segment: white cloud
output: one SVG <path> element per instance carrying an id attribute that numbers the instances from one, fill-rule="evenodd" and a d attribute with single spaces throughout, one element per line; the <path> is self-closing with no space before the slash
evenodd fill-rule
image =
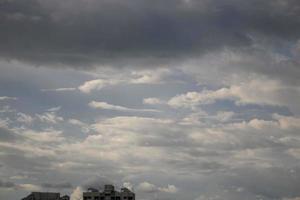
<path id="1" fill-rule="evenodd" d="M 278 123 L 275 121 L 270 121 L 272 120 L 266 121 L 268 120 L 255 119 L 251 119 L 248 123 L 247 125 L 252 128 L 256 129 L 265 130 L 276 127 L 276 128 L 278 127 L 279 129 Z"/>
<path id="2" fill-rule="evenodd" d="M 299 90 L 295 87 L 291 87 L 283 86 L 279 81 L 271 80 L 263 78 L 253 79 L 248 82 L 240 83 L 236 85 L 231 85 L 230 87 L 226 87 L 215 90 L 204 90 L 200 92 L 189 92 L 175 96 L 168 101 L 168 105 L 175 108 L 181 108 L 179 107 L 195 109 L 197 106 L 202 105 L 215 103 L 218 100 L 231 100 L 235 101 L 237 105 L 246 104 L 271 105 L 286 106 L 291 108 L 295 108 L 296 104 L 295 99 L 300 99 L 300 94 Z"/>
<path id="3" fill-rule="evenodd" d="M 176 186 L 168 184 L 166 187 L 159 187 L 151 183 L 147 182 L 143 182 L 139 184 L 137 188 L 139 191 L 147 193 L 155 193 L 161 191 L 159 192 L 172 193 L 177 193 L 178 190 Z"/>
<path id="4" fill-rule="evenodd" d="M 235 113 L 230 111 L 220 111 L 213 115 L 210 115 L 204 111 L 199 108 L 198 107 L 197 111 L 190 114 L 189 114 L 183 118 L 180 122 L 181 125 L 190 125 L 194 126 L 199 125 L 205 126 L 204 125 L 215 123 L 216 124 L 222 122 L 228 122 L 231 120 L 233 120 L 233 115 L 234 117 Z"/>
<path id="5" fill-rule="evenodd" d="M 118 83 L 122 82 L 121 80 L 117 80 L 109 79 L 111 80 L 100 79 L 96 79 L 94 80 L 86 81 L 86 82 L 78 87 L 79 90 L 84 93 L 89 93 L 94 90 L 100 90 L 104 88 L 105 87 L 120 84 Z"/>
<path id="6" fill-rule="evenodd" d="M 111 86 L 122 84 L 159 84 L 164 82 L 167 77 L 171 74 L 171 70 L 164 68 L 160 68 L 162 69 L 148 70 L 143 70 L 130 72 L 129 75 L 125 73 L 124 77 L 119 75 L 119 71 L 114 73 L 109 77 L 101 78 L 88 81 L 87 81 L 78 87 L 79 90 L 84 93 L 89 93 L 95 90 L 100 90 L 106 87 Z"/>
<path id="7" fill-rule="evenodd" d="M 295 128 L 296 129 L 300 129 L 300 117 L 290 116 L 284 116 L 276 114 L 274 114 L 273 117 L 274 119 L 278 120 L 280 127 L 280 128 L 285 129 L 291 129 Z"/>
<path id="8" fill-rule="evenodd" d="M 165 68 L 161 68 L 161 69 L 152 70 L 148 70 L 136 71 L 132 72 L 133 77 L 130 81 L 131 83 L 136 84 L 156 84 L 163 83 L 165 79 L 171 72 L 170 70 Z"/>
<path id="9" fill-rule="evenodd" d="M 90 131 L 90 125 L 79 120 L 75 119 L 69 119 L 68 121 L 69 123 L 80 127 L 82 132 L 87 133 Z"/>
<path id="10" fill-rule="evenodd" d="M 12 108 L 11 107 L 6 105 L 7 106 L 3 106 L 0 110 L 0 113 L 11 113 L 16 112 L 16 110 Z"/>
<path id="11" fill-rule="evenodd" d="M 83 126 L 85 126 L 88 125 L 79 120 L 75 119 L 69 119 L 68 122 L 74 125 Z"/>
<path id="12" fill-rule="evenodd" d="M 27 138 L 28 138 L 33 141 L 44 143 L 59 142 L 63 141 L 65 139 L 62 135 L 62 131 L 50 130 L 40 131 L 40 132 L 32 130 L 26 130 L 21 134 L 24 136 Z"/>
<path id="13" fill-rule="evenodd" d="M 145 117 L 127 116 L 119 116 L 121 117 L 116 117 L 110 118 L 103 120 L 100 121 L 95 124 L 94 125 L 95 128 L 100 130 L 104 132 L 109 132 L 109 129 L 113 128 L 117 128 L 119 130 L 142 130 L 146 128 L 151 129 L 155 127 L 164 127 L 165 125 L 169 125 L 173 123 L 173 121 L 168 119 L 150 118 Z"/>
<path id="14" fill-rule="evenodd" d="M 30 138 L 26 138 L 28 139 L 21 142 L 20 140 L 18 143 L 4 143 L 0 144 L 0 147 L 2 147 L 16 150 L 19 152 L 25 153 L 26 154 L 31 156 L 29 157 L 50 157 L 57 156 L 57 154 L 55 152 L 56 149 L 53 149 L 53 146 L 48 146 L 47 142 L 39 142 L 36 140 L 31 140 Z"/>
<path id="15" fill-rule="evenodd" d="M 250 103 L 257 104 L 281 105 L 284 105 L 289 106 L 287 102 L 285 100 L 285 95 L 292 92 L 292 93 L 296 92 L 295 95 L 300 95 L 300 93 L 297 91 L 292 87 L 286 87 L 281 83 L 279 81 L 267 79 L 265 78 L 258 78 L 252 80 L 248 82 L 242 83 L 238 85 L 234 85 L 230 87 L 230 94 L 238 99 L 237 103 L 246 104 Z"/>
<path id="16" fill-rule="evenodd" d="M 168 193 L 176 193 L 176 199 L 193 199 L 196 195 L 194 191 L 204 195 L 205 188 L 213 190 L 215 185 L 233 184 L 236 180 L 244 190 L 232 188 L 238 192 L 256 192 L 254 188 L 260 188 L 260 192 L 272 193 L 272 188 L 276 189 L 275 195 L 290 188 L 295 190 L 286 183 L 299 178 L 288 172 L 278 179 L 254 177 L 248 173 L 251 169 L 269 168 L 266 172 L 274 173 L 272 167 L 293 168 L 297 166 L 300 157 L 299 142 L 299 116 L 290 105 L 299 106 L 299 84 L 289 85 L 273 76 L 262 77 L 248 72 L 253 70 L 251 64 L 244 68 L 245 59 L 240 56 L 227 54 L 228 58 L 236 61 L 238 69 L 234 71 L 223 56 L 218 60 L 218 55 L 206 59 L 207 63 L 197 66 L 197 71 L 202 74 L 202 78 L 212 78 L 213 85 L 205 81 L 198 86 L 191 77 L 163 74 L 159 75 L 155 74 L 156 69 L 131 73 L 127 68 L 114 68 L 111 74 L 90 71 L 95 80 L 88 81 L 77 88 L 61 88 L 51 89 L 47 91 L 71 91 L 76 90 L 88 93 L 105 88 L 105 94 L 115 94 L 121 98 L 116 101 L 108 100 L 102 103 L 100 94 L 94 94 L 93 99 L 79 95 L 75 105 L 71 105 L 74 96 L 51 97 L 54 93 L 35 95 L 34 90 L 28 95 L 22 93 L 22 101 L 14 109 L 20 108 L 20 112 L 28 111 L 28 117 L 17 112 L 1 113 L 1 122 L 22 137 L 13 142 L 0 142 L 2 176 L 12 177 L 20 171 L 28 174 L 28 178 L 15 180 L 31 183 L 39 182 L 45 178 L 45 174 L 55 182 L 58 178 L 80 182 L 82 178 L 104 173 L 112 174 L 113 181 L 119 185 L 125 180 L 124 186 L 130 187 L 134 183 L 138 183 L 147 180 L 149 190 L 161 193 L 160 199 L 167 199 Z M 21 83 L 29 81 L 25 86 L 37 88 L 42 85 L 65 85 L 72 82 L 69 78 L 75 76 L 56 76 L 53 80 L 30 76 L 31 80 L 22 75 Z M 146 108 L 150 105 L 159 105 L 165 108 L 168 104 L 176 108 L 198 108 L 194 110 L 184 110 L 164 109 L 159 113 L 136 113 L 125 113 L 139 108 Z M 105 112 L 96 112 L 86 106 L 79 106 L 78 101 L 87 104 L 94 99 L 100 101 L 94 105 L 100 109 L 111 109 Z M 125 88 L 129 95 L 126 99 L 132 103 L 143 98 L 143 105 L 126 104 L 118 92 Z M 267 180 L 275 180 L 280 187 L 273 187 L 269 184 L 264 184 L 271 187 L 254 187 Z M 60 111 L 56 108 L 40 111 L 41 107 L 47 108 L 54 103 L 70 109 Z M 276 70 L 270 65 L 265 65 L 269 67 L 255 69 L 275 71 L 285 73 L 286 67 Z M 275 106 L 242 106 L 251 103 L 263 105 L 287 105 L 289 109 Z M 14 85 L 5 86 L 11 95 L 18 93 Z M 231 100 L 230 105 L 223 103 L 205 106 L 221 100 Z M 177 78 L 186 82 L 183 84 L 174 84 L 170 78 Z M 137 189 L 137 196 L 141 199 L 146 199 L 153 194 L 142 195 Z M 23 159 L 34 159 L 38 166 L 30 165 Z M 213 192 L 201 199 L 218 198 Z M 53 126 L 57 134 L 43 133 L 51 131 L 45 129 Z M 29 133 L 24 131 L 26 123 L 32 125 Z M 244 176 L 237 174 L 242 167 L 247 172 Z M 58 70 L 57 74 L 67 74 L 69 70 Z M 291 198 L 300 195 L 295 192 L 287 195 Z M 90 134 L 77 134 L 80 129 Z M 0 107 L 4 111 L 10 111 L 10 107 Z M 87 78 L 85 73 L 83 76 L 75 75 L 80 79 Z M 293 77 L 297 76 L 298 69 L 294 70 Z M 43 101 L 47 97 L 55 102 Z M 256 199 L 246 196 L 239 199 Z M 79 199 L 83 190 L 78 189 Z M 225 60 L 229 66 L 221 66 Z M 110 110 L 119 110 L 124 112 L 109 112 Z M 172 73 L 178 69 L 169 68 Z M 143 85 L 160 83 L 164 85 Z M 235 102 L 237 106 L 232 107 L 231 102 Z M 282 116 L 290 113 L 296 116 Z M 71 119 L 64 119 L 60 116 L 67 116 Z M 244 67 L 243 74 L 238 70 Z M 22 105 L 31 105 L 22 109 Z M 282 196 L 278 195 L 278 200 L 286 196 Z M 46 165 L 39 165 L 46 160 Z M 41 116 L 30 114 L 36 112 Z M 255 183 L 251 186 L 252 177 Z M 226 185 L 221 189 L 228 190 Z M 30 74 L 33 69 L 28 67 Z M 228 72 L 225 77 L 222 72 Z M 39 70 L 32 71 L 43 71 L 44 67 Z M 203 86 L 208 88 L 202 91 Z M 48 71 L 46 75 L 53 74 Z M 75 73 L 81 74 L 82 70 Z M 131 116 L 119 116 L 126 114 Z M 219 163 L 220 169 L 216 169 Z"/>
<path id="17" fill-rule="evenodd" d="M 199 125 L 204 125 L 204 123 L 202 119 L 207 117 L 209 115 L 206 112 L 200 109 L 198 109 L 198 111 L 194 113 L 189 114 L 183 118 L 180 122 L 181 125 L 194 125 L 192 126 Z"/>
<path id="18" fill-rule="evenodd" d="M 106 103 L 107 102 L 101 102 L 93 101 L 89 103 L 89 106 L 93 108 L 106 109 L 111 110 L 126 111 L 130 111 L 131 109 L 121 106 L 114 105 Z"/>
<path id="19" fill-rule="evenodd" d="M 300 119 L 299 117 L 291 116 L 285 116 L 277 114 L 273 114 L 273 117 L 272 115 L 273 120 L 265 120 L 253 118 L 248 122 L 242 121 L 244 122 L 234 123 L 229 125 L 228 127 L 233 127 L 239 129 L 246 129 L 250 127 L 251 128 L 265 130 L 272 129 L 270 128 L 281 130 L 283 131 L 286 130 L 300 129 Z"/>
<path id="20" fill-rule="evenodd" d="M 46 110 L 49 112 L 56 112 L 60 110 L 61 108 L 61 106 L 57 106 L 59 107 L 54 107 Z"/>
<path id="21" fill-rule="evenodd" d="M 42 122 L 56 124 L 59 122 L 60 122 L 64 121 L 63 117 L 59 116 L 54 112 L 46 112 L 42 114 L 36 114 L 36 118 Z"/>
<path id="22" fill-rule="evenodd" d="M 15 180 L 21 180 L 30 178 L 26 175 L 14 175 L 16 176 L 11 176 L 10 179 Z"/>
<path id="23" fill-rule="evenodd" d="M 17 117 L 18 115 L 17 120 L 17 121 L 23 123 L 30 125 L 34 120 L 34 118 L 29 115 L 28 115 L 24 113 L 17 113 Z"/>
<path id="24" fill-rule="evenodd" d="M 170 193 L 177 193 L 178 192 L 178 188 L 176 186 L 168 184 L 168 186 L 166 187 L 160 187 L 159 190 L 163 192 Z"/>
<path id="25" fill-rule="evenodd" d="M 144 98 L 143 101 L 144 104 L 155 105 L 160 104 L 164 104 L 165 102 L 158 98 Z"/>
<path id="26" fill-rule="evenodd" d="M 11 121 L 8 119 L 3 119 L 5 120 L 0 119 L 0 127 L 4 127 L 7 128 Z"/>
<path id="27" fill-rule="evenodd" d="M 141 183 L 137 186 L 137 188 L 138 190 L 144 192 L 149 193 L 153 193 L 158 191 L 157 185 L 156 187 L 155 185 L 148 182 L 143 182 Z"/>
<path id="28" fill-rule="evenodd" d="M 158 112 L 157 110 L 151 109 L 135 109 L 122 106 L 115 105 L 109 104 L 105 102 L 101 102 L 93 101 L 88 104 L 88 105 L 93 108 L 102 109 L 110 110 L 123 111 L 127 111 L 131 112 L 129 111 L 138 112 Z"/>
<path id="29" fill-rule="evenodd" d="M 234 97 L 231 93 L 230 89 L 226 88 L 222 88 L 220 89 L 215 91 L 211 90 L 204 90 L 201 92 L 189 92 L 185 94 L 178 95 L 172 98 L 168 101 L 168 105 L 172 106 L 170 107 L 178 108 L 182 107 L 194 109 L 197 106 L 203 104 L 209 104 L 213 103 L 217 100 L 224 99 L 234 99 Z"/>
<path id="30" fill-rule="evenodd" d="M 216 116 L 216 119 L 222 122 L 225 122 L 230 120 L 235 114 L 234 112 L 230 111 L 219 111 Z"/>
<path id="31" fill-rule="evenodd" d="M 0 97 L 0 101 L 5 100 L 17 100 L 17 98 L 15 97 L 1 96 Z"/>
<path id="32" fill-rule="evenodd" d="M 55 92 L 59 92 L 70 91 L 74 91 L 78 89 L 76 88 L 57 88 L 53 89 L 41 89 L 41 91 L 46 92 L 53 92 L 51 91 Z"/>
<path id="33" fill-rule="evenodd" d="M 133 185 L 129 182 L 124 182 L 123 185 L 123 187 L 127 188 L 132 191 L 133 189 Z"/>
<path id="34" fill-rule="evenodd" d="M 69 153 L 72 155 L 82 155 L 81 157 L 87 160 L 101 159 L 110 162 L 122 163 L 122 166 L 128 166 L 123 170 L 141 170 L 145 168 L 152 168 L 147 163 L 163 157 L 162 150 L 158 148 L 146 147 L 139 145 L 140 140 L 146 136 L 145 133 L 151 138 L 152 136 L 160 133 L 168 127 L 167 125 L 172 123 L 168 120 L 151 118 L 123 116 L 123 117 L 117 117 L 100 120 L 91 126 L 91 129 L 97 134 L 89 135 L 81 142 L 63 145 L 61 150 Z M 125 155 L 131 155 L 133 160 L 141 161 L 145 159 L 148 160 L 134 165 L 133 166 L 130 160 L 132 160 Z M 151 158 L 147 157 L 151 154 Z"/>
<path id="35" fill-rule="evenodd" d="M 38 185 L 30 184 L 20 184 L 16 187 L 19 189 L 31 192 L 34 191 L 41 191 L 42 189 L 43 188 Z"/>
<path id="36" fill-rule="evenodd" d="M 290 155 L 291 155 L 297 159 L 300 159 L 300 148 L 292 148 L 288 150 L 287 149 L 287 153 Z M 300 141 L 296 140 L 297 143 Z"/>

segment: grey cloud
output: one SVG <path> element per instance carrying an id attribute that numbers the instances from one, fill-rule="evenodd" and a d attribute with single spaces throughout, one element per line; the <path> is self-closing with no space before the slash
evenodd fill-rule
<path id="1" fill-rule="evenodd" d="M 194 157 L 209 157 L 222 156 L 222 152 L 220 152 L 215 150 L 211 150 L 199 149 L 196 148 L 192 149 L 188 149 L 184 150 L 184 152 Z"/>
<path id="2" fill-rule="evenodd" d="M 106 64 L 123 65 L 135 64 L 144 66 L 148 61 L 153 65 L 167 63 L 184 58 L 196 56 L 209 51 L 226 47 L 243 47 L 252 45 L 252 37 L 268 37 L 272 44 L 284 42 L 296 42 L 300 31 L 299 2 L 294 0 L 276 1 L 267 0 L 263 1 L 251 0 L 246 2 L 241 0 L 219 1 L 194 0 L 186 1 L 181 0 L 153 1 L 146 0 L 108 1 L 96 1 L 70 0 L 66 1 L 32 0 L 26 2 L 13 0 L 14 1 L 2 1 L 0 5 L 0 19 L 1 25 L 0 40 L 1 44 L 0 57 L 7 59 L 16 59 L 34 63 L 40 65 L 67 65 L 75 67 Z"/>
<path id="3" fill-rule="evenodd" d="M 16 140 L 19 136 L 18 136 L 13 132 L 6 128 L 2 127 L 0 127 L 0 141 L 8 142 L 12 142 Z"/>
<path id="4" fill-rule="evenodd" d="M 256 168 L 248 166 L 250 167 L 239 168 L 235 168 L 227 171 L 227 173 L 216 173 L 211 175 L 205 182 L 207 183 L 203 186 L 202 191 L 196 199 L 199 200 L 213 199 L 217 200 L 221 199 L 226 200 L 253 199 L 272 200 L 276 199 L 280 200 L 286 198 L 293 198 L 299 196 L 299 168 L 278 167 Z"/>
<path id="5" fill-rule="evenodd" d="M 179 132 L 173 132 L 169 133 L 165 130 L 157 130 L 157 132 L 155 133 L 149 133 L 148 135 L 144 135 L 138 139 L 138 144 L 142 146 L 157 147 L 173 147 L 177 148 L 183 146 L 190 146 L 193 144 L 192 143 L 186 136 L 186 135 Z"/>
<path id="6" fill-rule="evenodd" d="M 24 155 L 24 153 L 19 151 L 20 152 L 16 151 L 13 155 L 13 153 L 5 154 L 0 156 L 1 159 L 4 164 L 4 166 L 8 167 L 12 169 L 22 170 L 24 172 L 30 171 L 31 172 L 40 172 L 45 170 L 50 169 L 50 167 L 51 159 L 46 157 L 38 157 L 32 158 Z"/>
<path id="7" fill-rule="evenodd" d="M 71 183 L 67 182 L 63 182 L 61 183 L 44 183 L 43 182 L 42 187 L 49 188 L 61 189 L 65 189 L 72 188 L 73 187 Z"/>
<path id="8" fill-rule="evenodd" d="M 236 176 L 229 181 L 227 179 L 227 184 L 233 181 L 232 184 L 234 185 L 238 185 L 245 188 L 252 193 L 261 195 L 266 197 L 270 199 L 280 199 L 284 197 L 296 197 L 300 195 L 299 191 L 299 178 L 300 174 L 299 172 L 299 168 L 288 168 L 272 167 L 268 167 L 270 168 L 258 169 L 251 168 L 237 169 L 236 172 L 237 176 Z"/>
<path id="9" fill-rule="evenodd" d="M 186 157 L 180 158 L 176 158 L 174 155 L 173 157 L 166 159 L 166 163 L 171 166 L 175 168 L 174 169 L 191 174 L 203 174 L 201 175 L 215 173 L 219 171 L 225 171 L 230 167 L 225 164 L 223 164 L 224 160 L 221 157 L 215 160 L 209 157 L 193 158 Z"/>
<path id="10" fill-rule="evenodd" d="M 112 184 L 112 181 L 105 177 L 100 176 L 96 176 L 94 177 L 89 179 L 85 181 L 82 185 L 83 188 L 85 189 L 92 188 L 99 189 L 103 189 L 105 184 Z"/>
<path id="11" fill-rule="evenodd" d="M 7 181 L 0 180 L 0 188 L 14 188 L 16 186 L 15 183 Z"/>

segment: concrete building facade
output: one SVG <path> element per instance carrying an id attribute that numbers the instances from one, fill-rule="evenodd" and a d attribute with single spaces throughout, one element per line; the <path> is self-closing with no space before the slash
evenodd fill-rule
<path id="1" fill-rule="evenodd" d="M 116 191 L 113 185 L 105 185 L 103 191 L 100 191 L 96 189 L 90 188 L 87 192 L 83 192 L 83 200 L 135 200 L 135 195 L 133 192 L 126 188 L 121 188 L 121 190 L 120 191 Z"/>

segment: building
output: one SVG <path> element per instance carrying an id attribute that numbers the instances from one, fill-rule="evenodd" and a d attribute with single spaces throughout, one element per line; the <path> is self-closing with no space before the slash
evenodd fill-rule
<path id="1" fill-rule="evenodd" d="M 121 188 L 121 191 L 116 191 L 113 185 L 106 185 L 105 184 L 103 192 L 93 188 L 89 188 L 88 191 L 83 193 L 83 200 L 135 200 L 135 195 L 133 192 L 126 188 Z"/>
<path id="2" fill-rule="evenodd" d="M 70 198 L 70 197 L 66 195 L 62 197 L 60 197 L 60 193 L 41 192 L 32 192 L 31 194 L 21 200 L 69 200 Z"/>
<path id="3" fill-rule="evenodd" d="M 65 195 L 61 197 L 60 196 L 60 200 L 70 200 L 70 197 L 67 195 Z"/>

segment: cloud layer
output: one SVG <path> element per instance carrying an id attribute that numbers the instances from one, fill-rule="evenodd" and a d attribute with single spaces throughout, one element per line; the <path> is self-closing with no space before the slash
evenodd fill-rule
<path id="1" fill-rule="evenodd" d="M 136 192 L 138 199 L 235 200 L 243 199 L 280 200 L 297 200 L 300 196 L 300 136 L 300 102 L 300 3 L 296 0 L 163 0 L 30 0 L 26 1 L 2 0 L 0 7 L 0 199 L 19 199 L 32 191 L 57 191 L 71 195 L 73 200 L 79 200 L 83 191 L 90 187 L 102 188 L 105 183 L 113 184 L 118 188 L 125 186 Z"/>
<path id="2" fill-rule="evenodd" d="M 154 64 L 168 63 L 191 57 L 198 56 L 209 51 L 226 47 L 246 48 L 251 46 L 257 37 L 273 45 L 281 45 L 287 42 L 296 42 L 299 34 L 299 2 L 294 0 L 274 1 L 267 0 L 262 2 L 257 0 L 246 1 L 232 0 L 224 2 L 217 0 L 210 1 L 200 0 L 175 0 L 161 1 L 135 0 L 121 1 L 117 0 L 111 1 L 94 1 L 72 0 L 64 1 L 32 0 L 23 2 L 15 1 L 2 1 L 1 6 L 1 47 L 0 52 L 2 58 L 23 60 L 43 65 L 55 65 L 59 64 L 73 66 L 103 65 L 107 64 L 126 65 L 135 63 L 145 65 L 150 61 Z M 22 31 L 22 38 L 17 34 Z"/>

